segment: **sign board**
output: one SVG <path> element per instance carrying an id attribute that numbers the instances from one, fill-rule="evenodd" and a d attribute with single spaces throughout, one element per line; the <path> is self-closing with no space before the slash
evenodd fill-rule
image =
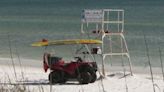
<path id="1" fill-rule="evenodd" d="M 93 23 L 102 22 L 103 18 L 103 10 L 95 10 L 85 9 L 87 10 L 83 10 L 82 17 L 82 22 L 89 23 Z"/>

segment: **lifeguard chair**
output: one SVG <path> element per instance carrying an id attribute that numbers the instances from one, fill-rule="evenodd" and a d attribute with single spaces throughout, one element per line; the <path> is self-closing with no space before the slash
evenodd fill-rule
<path id="1" fill-rule="evenodd" d="M 128 60 L 129 67 L 131 75 L 133 74 L 132 71 L 132 66 L 130 56 L 128 49 L 128 48 L 124 35 L 124 10 L 118 9 L 94 9 L 96 10 L 88 9 L 84 9 L 82 13 L 81 31 L 81 32 L 84 36 L 86 35 L 91 38 L 92 37 L 96 38 L 97 39 L 101 39 L 103 43 L 102 43 L 100 47 L 101 47 L 102 65 L 102 73 L 105 77 L 105 68 L 104 63 L 106 58 L 108 57 L 112 58 L 113 56 L 117 56 L 126 57 Z M 117 41 L 113 38 L 118 38 Z M 94 36 L 92 35 L 89 34 L 94 34 Z M 113 46 L 116 45 L 118 46 Z M 119 38 L 119 42 L 118 40 Z"/>

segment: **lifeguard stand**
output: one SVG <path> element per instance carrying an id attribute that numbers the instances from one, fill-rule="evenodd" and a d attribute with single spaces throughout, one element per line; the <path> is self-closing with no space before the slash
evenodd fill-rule
<path id="1" fill-rule="evenodd" d="M 128 62 L 131 75 L 133 74 L 132 71 L 132 66 L 130 57 L 127 44 L 123 32 L 124 34 L 124 10 L 118 9 L 98 9 L 93 10 L 89 9 L 84 9 L 82 15 L 81 32 L 83 35 L 87 35 L 89 38 L 93 38 L 93 37 L 97 39 L 101 39 L 103 43 L 102 43 L 101 47 L 102 53 L 101 52 L 102 60 L 102 73 L 104 77 L 105 75 L 105 69 L 104 65 L 105 59 L 106 57 L 119 56 L 123 57 L 123 56 L 127 57 Z M 94 34 L 94 36 L 89 34 Z"/>

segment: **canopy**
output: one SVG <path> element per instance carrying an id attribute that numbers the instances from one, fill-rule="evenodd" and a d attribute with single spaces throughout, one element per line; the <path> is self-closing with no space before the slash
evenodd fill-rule
<path id="1" fill-rule="evenodd" d="M 50 41 L 44 40 L 37 42 L 36 42 L 30 45 L 33 46 L 39 47 L 43 46 L 56 45 L 66 45 L 79 44 L 100 44 L 103 42 L 99 40 L 89 39 L 71 39 L 69 40 L 58 40 Z"/>

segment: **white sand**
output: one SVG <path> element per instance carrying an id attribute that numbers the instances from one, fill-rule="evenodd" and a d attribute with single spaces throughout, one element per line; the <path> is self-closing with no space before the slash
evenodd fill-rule
<path id="1" fill-rule="evenodd" d="M 0 92 L 2 88 L 11 92 L 12 92 L 16 89 L 18 90 L 20 89 L 18 88 L 23 89 L 24 86 L 26 90 L 32 92 L 50 92 L 51 88 L 52 90 L 52 92 L 153 92 L 153 87 L 150 74 L 149 73 L 145 74 L 134 74 L 134 76 L 129 76 L 131 75 L 126 76 L 126 80 L 123 73 L 124 72 L 114 71 L 113 73 L 111 72 L 108 74 L 107 74 L 106 78 L 102 80 L 98 80 L 94 83 L 92 83 L 84 85 L 79 85 L 77 81 L 69 81 L 65 84 L 56 84 L 51 86 L 48 82 L 48 73 L 44 73 L 43 69 L 41 68 L 23 67 L 23 69 L 22 69 L 19 67 L 15 67 L 17 78 L 15 78 L 13 66 L 5 66 L 1 65 L 0 68 L 0 82 L 1 84 L 0 88 Z M 162 75 L 158 74 L 159 75 L 154 75 L 154 83 L 156 92 L 163 92 L 164 88 L 164 84 L 163 80 Z M 23 71 L 23 79 L 21 73 Z M 21 85 L 17 87 L 17 86 L 15 85 L 19 84 Z M 126 90 L 126 86 L 127 84 L 127 88 Z"/>

